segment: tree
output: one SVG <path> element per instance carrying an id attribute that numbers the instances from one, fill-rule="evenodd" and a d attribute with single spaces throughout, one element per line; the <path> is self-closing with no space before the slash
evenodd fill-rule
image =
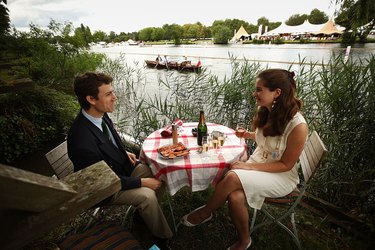
<path id="1" fill-rule="evenodd" d="M 152 30 L 151 39 L 153 41 L 158 41 L 163 40 L 165 36 L 165 32 L 162 28 L 158 27 Z"/>
<path id="2" fill-rule="evenodd" d="M 232 32 L 227 26 L 223 25 L 217 25 L 212 28 L 212 34 L 214 39 L 214 43 L 219 44 L 227 44 L 229 39 L 230 39 L 233 37 L 233 33 Z"/>
<path id="3" fill-rule="evenodd" d="M 345 37 L 351 37 L 352 41 L 357 36 L 359 37 L 360 41 L 364 41 L 369 33 L 375 26 L 375 1 L 371 0 L 359 0 L 355 1 L 349 0 L 337 0 L 336 3 L 340 4 L 340 9 L 337 17 L 335 20 L 339 25 L 343 26 L 348 30 L 352 31 L 350 35 L 344 34 Z"/>
<path id="4" fill-rule="evenodd" d="M 299 15 L 301 14 L 295 14 L 290 17 L 289 18 L 285 23 L 286 24 L 291 26 L 295 26 L 300 25 L 304 23 L 304 21 L 308 19 L 308 16 L 305 14 Z"/>
<path id="5" fill-rule="evenodd" d="M 149 27 L 145 28 L 139 31 L 139 39 L 143 41 L 152 41 L 153 39 L 153 34 L 154 28 L 152 27 Z"/>
<path id="6" fill-rule="evenodd" d="M 110 41 L 114 41 L 114 40 L 116 37 L 116 33 L 114 31 L 110 31 L 109 37 Z"/>
<path id="7" fill-rule="evenodd" d="M 168 25 L 170 24 L 166 24 L 162 26 L 165 31 L 165 39 L 168 40 L 173 40 L 176 45 L 181 43 L 182 33 L 183 35 L 183 29 L 180 25 L 176 24 Z"/>
<path id="8" fill-rule="evenodd" d="M 107 36 L 105 32 L 103 31 L 95 31 L 93 35 L 93 41 L 96 42 L 104 41 Z"/>
<path id="9" fill-rule="evenodd" d="M 10 26 L 9 11 L 7 7 L 6 8 L 7 1 L 5 0 L 0 0 L 0 35 L 2 35 L 8 32 L 9 32 Z"/>
<path id="10" fill-rule="evenodd" d="M 87 26 L 86 28 L 82 23 L 80 27 L 75 29 L 74 33 L 75 38 L 81 42 L 85 47 L 88 47 L 89 43 L 93 41 L 93 37 L 91 33 L 90 28 Z"/>
<path id="11" fill-rule="evenodd" d="M 322 24 L 327 22 L 328 21 L 328 17 L 324 12 L 320 11 L 317 9 L 313 9 L 310 14 L 308 18 L 309 22 L 312 24 Z"/>
<path id="12" fill-rule="evenodd" d="M 211 33 L 211 32 L 210 28 L 206 26 L 202 26 L 202 28 L 198 36 L 198 38 L 208 38 L 212 36 Z"/>
<path id="13" fill-rule="evenodd" d="M 183 30 L 183 38 L 186 39 L 197 39 L 202 28 L 202 25 L 197 23 L 198 24 L 186 24 L 182 26 Z"/>

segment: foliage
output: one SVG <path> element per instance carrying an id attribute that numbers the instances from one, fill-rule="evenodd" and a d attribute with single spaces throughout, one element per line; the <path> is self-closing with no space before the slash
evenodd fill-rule
<path id="1" fill-rule="evenodd" d="M 229 40 L 233 37 L 233 34 L 231 30 L 226 26 L 222 25 L 217 25 L 212 28 L 212 32 L 214 43 L 219 44 L 227 44 Z"/>
<path id="2" fill-rule="evenodd" d="M 72 92 L 72 80 L 77 72 L 89 70 L 95 70 L 97 66 L 101 63 L 104 55 L 90 53 L 85 50 L 86 44 L 81 35 L 77 36 L 71 36 L 73 29 L 70 23 L 64 25 L 51 20 L 48 30 L 43 30 L 35 25 L 31 25 L 29 33 L 15 31 L 11 36 L 7 37 L 6 50 L 11 57 L 13 62 L 16 66 L 12 67 L 11 71 L 15 78 L 20 77 L 30 77 L 38 83 L 68 92 Z M 23 67 L 19 67 L 16 65 L 23 65 Z"/>
<path id="3" fill-rule="evenodd" d="M 1 0 L 0 3 L 0 36 L 2 36 L 8 32 L 10 28 L 9 10 L 8 9 L 6 6 L 7 2 L 6 0 Z"/>
<path id="4" fill-rule="evenodd" d="M 319 9 L 313 9 L 310 14 L 308 18 L 308 21 L 312 24 L 321 24 L 325 23 L 329 20 L 327 15 L 323 12 L 318 10 Z"/>
<path id="5" fill-rule="evenodd" d="M 78 109 L 77 105 L 72 96 L 64 94 L 58 91 L 72 93 L 72 80 L 77 73 L 96 69 L 101 63 L 104 56 L 88 52 L 85 48 L 85 42 L 79 37 L 71 36 L 73 29 L 70 23 L 63 25 L 51 20 L 48 30 L 43 30 L 32 24 L 29 33 L 13 31 L 13 34 L 1 37 L 1 50 L 2 58 L 6 58 L 8 67 L 5 71 L 10 80 L 22 78 L 32 78 L 35 88 L 30 90 L 21 90 L 17 92 L 0 95 L 1 110 L 0 115 L 0 139 L 2 143 L 0 147 L 1 163 L 11 163 L 39 147 L 43 143 L 58 137 L 68 129 Z"/>
<path id="6" fill-rule="evenodd" d="M 73 120 L 78 110 L 78 106 L 73 97 L 49 88 L 36 86 L 34 89 L 22 91 L 23 92 L 4 94 L 0 95 L 0 104 L 1 108 L 0 113 L 0 142 L 0 155 L 1 163 L 10 164 L 24 155 L 31 152 L 43 143 L 49 141 L 66 132 Z"/>
<path id="7" fill-rule="evenodd" d="M 373 55 L 367 60 L 356 62 L 350 60 L 345 63 L 342 57 L 333 57 L 328 66 L 322 66 L 321 70 L 314 72 L 303 72 L 309 79 L 303 80 L 306 89 L 309 93 L 305 92 L 305 113 L 309 120 L 311 129 L 317 130 L 328 148 L 329 152 L 326 163 L 319 171 L 315 189 L 319 197 L 350 210 L 355 208 L 367 213 L 374 212 L 375 208 L 374 200 L 375 174 L 372 164 L 374 160 L 375 117 L 373 112 L 375 103 L 374 99 L 375 59 Z"/>
<path id="8" fill-rule="evenodd" d="M 289 18 L 285 23 L 286 24 L 291 26 L 295 26 L 300 25 L 304 23 L 304 21 L 308 19 L 308 15 L 304 14 L 300 15 L 301 14 L 295 14 L 290 17 Z"/>
<path id="9" fill-rule="evenodd" d="M 183 30 L 181 26 L 177 24 L 174 24 L 170 25 L 166 24 L 162 26 L 165 31 L 165 38 L 169 40 L 173 40 L 176 45 L 180 44 L 181 43 L 180 39 L 181 40 L 183 32 Z"/>
<path id="10" fill-rule="evenodd" d="M 337 0 L 336 2 L 341 4 L 341 7 L 337 17 L 335 20 L 338 24 L 346 28 L 347 32 L 351 31 L 352 36 L 359 38 L 361 42 L 364 42 L 366 38 L 370 31 L 374 28 L 375 24 L 375 1 L 371 0 L 360 0 L 356 1 L 348 0 Z"/>

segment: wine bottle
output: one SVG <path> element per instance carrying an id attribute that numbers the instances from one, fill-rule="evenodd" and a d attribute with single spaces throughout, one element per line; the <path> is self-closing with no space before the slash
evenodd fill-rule
<path id="1" fill-rule="evenodd" d="M 201 110 L 200 113 L 199 121 L 197 129 L 197 144 L 200 146 L 202 146 L 202 138 L 203 136 L 207 136 L 207 130 L 208 132 L 207 126 L 205 120 L 204 113 L 205 112 Z"/>

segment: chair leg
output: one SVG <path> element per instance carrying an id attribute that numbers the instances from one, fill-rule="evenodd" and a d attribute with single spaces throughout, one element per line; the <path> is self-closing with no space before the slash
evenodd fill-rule
<path id="1" fill-rule="evenodd" d="M 299 239 L 298 234 L 297 228 L 295 222 L 295 215 L 294 211 L 291 215 L 291 221 L 293 229 L 294 235 L 296 237 L 293 237 L 296 244 L 299 249 L 301 249 L 301 244 Z"/>
<path id="2" fill-rule="evenodd" d="M 258 210 L 254 208 L 253 210 L 253 214 L 251 223 L 250 228 L 250 234 L 254 231 L 252 231 L 253 229 L 255 224 L 257 213 Z"/>
<path id="3" fill-rule="evenodd" d="M 169 194 L 167 194 L 167 198 L 169 207 L 171 213 L 174 229 L 176 234 L 177 233 L 178 225 L 176 225 L 175 216 L 174 218 L 174 213 L 171 203 Z"/>
<path id="4" fill-rule="evenodd" d="M 297 228 L 295 222 L 295 214 L 293 210 L 290 215 L 293 231 L 291 230 L 285 225 L 280 221 L 285 218 L 285 213 L 282 217 L 276 218 L 269 213 L 265 208 L 261 210 L 268 219 L 260 223 L 255 226 L 256 215 L 257 211 L 258 210 L 254 209 L 254 216 L 253 214 L 250 230 L 250 234 L 252 233 L 257 229 L 265 225 L 275 223 L 287 232 L 293 239 L 298 248 L 298 249 L 302 249 L 298 234 Z"/>
<path id="5" fill-rule="evenodd" d="M 125 225 L 126 220 L 129 214 L 130 214 L 132 213 L 131 209 L 132 211 L 134 208 L 134 212 L 133 210 L 134 213 L 135 209 L 136 208 L 131 205 L 130 204 L 126 211 L 125 215 L 122 221 L 121 226 L 124 227 Z"/>

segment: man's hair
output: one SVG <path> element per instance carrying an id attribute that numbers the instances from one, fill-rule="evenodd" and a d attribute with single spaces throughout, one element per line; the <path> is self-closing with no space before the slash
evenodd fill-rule
<path id="1" fill-rule="evenodd" d="M 83 74 L 81 74 L 76 76 L 74 82 L 74 91 L 77 97 L 78 101 L 80 105 L 84 110 L 88 110 L 90 108 L 90 104 L 86 99 L 87 96 L 91 96 L 95 98 L 96 99 L 98 99 L 99 87 L 104 84 L 108 84 L 112 83 L 113 79 L 112 77 L 108 75 L 103 73 L 91 72 L 87 72 Z"/>

